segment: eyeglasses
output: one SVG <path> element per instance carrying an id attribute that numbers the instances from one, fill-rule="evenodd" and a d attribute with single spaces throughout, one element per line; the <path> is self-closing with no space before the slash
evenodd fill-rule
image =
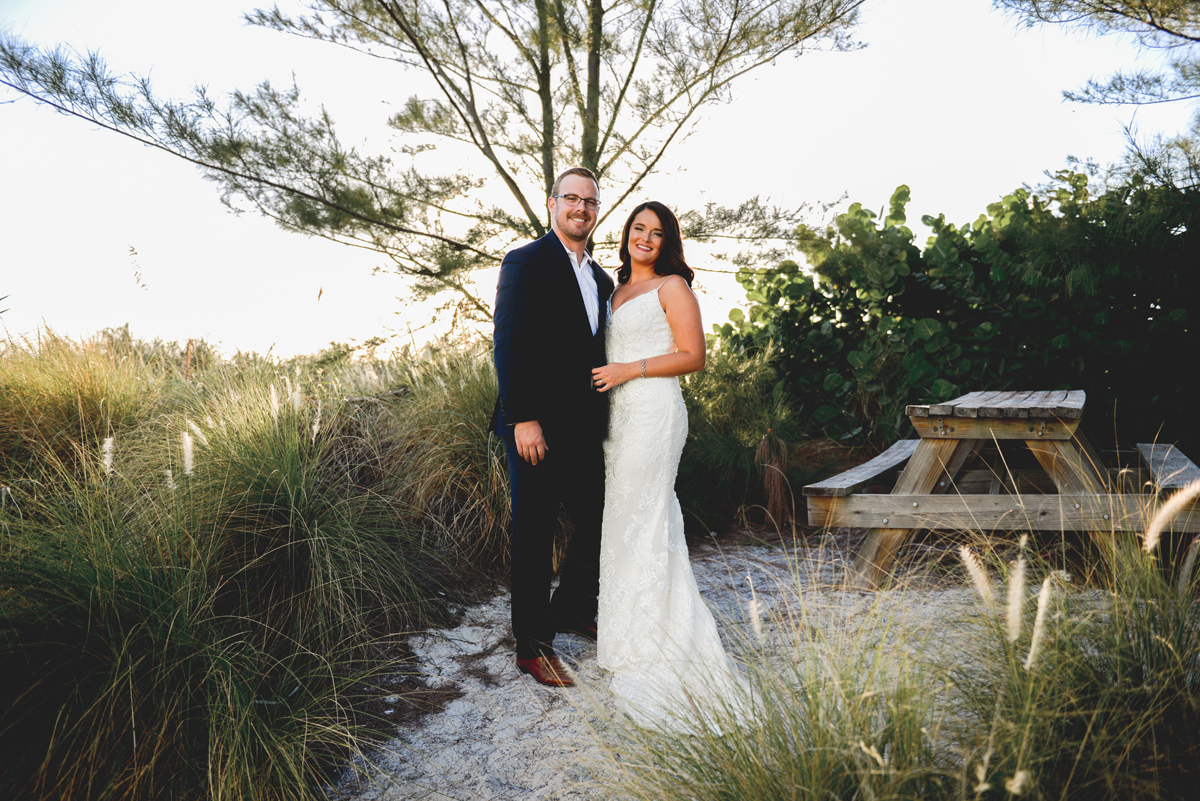
<path id="1" fill-rule="evenodd" d="M 595 211 L 600 205 L 600 201 L 594 198 L 583 198 L 574 194 L 553 195 L 552 198 L 564 200 L 567 205 L 573 207 L 578 206 L 581 200 L 588 210 Z"/>

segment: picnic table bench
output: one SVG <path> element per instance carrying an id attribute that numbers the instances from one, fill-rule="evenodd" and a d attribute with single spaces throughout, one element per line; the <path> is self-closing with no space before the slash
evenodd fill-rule
<path id="1" fill-rule="evenodd" d="M 805 487 L 809 524 L 824 528 L 839 526 L 869 529 L 867 536 L 845 580 L 850 588 L 873 589 L 883 584 L 899 547 L 919 529 L 949 529 L 976 531 L 1042 530 L 1110 532 L 1143 530 L 1164 496 L 1200 478 L 1200 469 L 1170 444 L 1138 444 L 1141 469 L 1109 470 L 1080 428 L 1086 399 L 1084 391 L 1069 391 L 976 391 L 945 403 L 908 406 L 906 410 L 919 439 L 899 441 L 874 459 L 829 479 Z M 1039 470 L 1010 471 L 999 447 L 1015 440 L 1035 456 Z M 1172 523 L 1173 531 L 1200 532 L 1200 505 L 1192 503 Z M 997 454 L 985 469 L 963 471 L 964 465 L 980 460 L 984 448 Z M 899 474 L 890 493 L 869 492 L 898 470 Z"/>

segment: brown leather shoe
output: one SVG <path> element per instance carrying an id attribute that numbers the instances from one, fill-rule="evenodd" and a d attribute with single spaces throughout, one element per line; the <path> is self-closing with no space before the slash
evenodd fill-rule
<path id="1" fill-rule="evenodd" d="M 575 634 L 591 641 L 596 642 L 598 637 L 598 633 L 596 621 L 584 621 L 568 623 L 559 621 L 551 615 L 551 622 L 555 627 L 556 633 L 570 633 Z"/>
<path id="2" fill-rule="evenodd" d="M 517 666 L 520 672 L 531 676 L 541 684 L 552 687 L 569 687 L 574 686 L 574 682 L 569 675 L 565 667 L 556 655 L 538 657 L 531 659 L 517 659 Z"/>

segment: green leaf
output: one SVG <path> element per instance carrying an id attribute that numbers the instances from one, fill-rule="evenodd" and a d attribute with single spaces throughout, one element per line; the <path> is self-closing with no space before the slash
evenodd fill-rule
<path id="1" fill-rule="evenodd" d="M 844 379 L 838 373 L 830 373 L 824 378 L 823 387 L 826 391 L 834 391 L 840 387 L 844 383 Z"/>
<path id="2" fill-rule="evenodd" d="M 732 308 L 729 313 L 729 319 L 734 322 L 741 322 L 746 318 L 742 310 L 738 308 Z"/>
<path id="3" fill-rule="evenodd" d="M 905 207 L 909 201 L 911 196 L 911 191 L 907 185 L 900 185 L 896 189 L 890 199 L 889 212 L 884 224 L 889 227 L 895 227 L 902 226 L 906 222 Z"/>
<path id="4" fill-rule="evenodd" d="M 937 372 L 935 368 L 927 363 L 923 362 L 912 369 L 909 374 L 909 381 L 911 386 L 915 388 L 921 388 L 933 381 L 937 376 Z"/>
<path id="5" fill-rule="evenodd" d="M 827 422 L 840 414 L 842 410 L 839 407 L 830 405 L 823 405 L 815 409 L 812 416 L 813 422 L 819 425 L 823 424 Z"/>
<path id="6" fill-rule="evenodd" d="M 1042 316 L 1046 310 L 1046 304 L 1039 299 L 1030 299 L 1022 302 L 1019 307 L 1019 316 L 1024 319 L 1033 319 Z"/>
<path id="7" fill-rule="evenodd" d="M 939 378 L 930 385 L 930 391 L 937 400 L 947 400 L 959 394 L 959 388 L 951 382 L 943 378 Z"/>
<path id="8" fill-rule="evenodd" d="M 1065 349 L 1071 346 L 1071 340 L 1068 334 L 1060 334 L 1052 339 L 1051 342 L 1052 347 L 1059 349 Z"/>
<path id="9" fill-rule="evenodd" d="M 847 356 L 848 361 L 854 368 L 863 368 L 867 367 L 871 360 L 867 353 L 860 351 L 851 351 Z"/>
<path id="10" fill-rule="evenodd" d="M 931 318 L 924 318 L 917 321 L 913 328 L 913 333 L 920 339 L 927 340 L 939 333 L 943 330 L 943 326 L 938 320 Z"/>

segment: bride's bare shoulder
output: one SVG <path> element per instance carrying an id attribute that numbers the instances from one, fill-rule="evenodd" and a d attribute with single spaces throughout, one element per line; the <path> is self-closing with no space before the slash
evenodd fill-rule
<path id="1" fill-rule="evenodd" d="M 679 301 L 688 302 L 696 302 L 694 293 L 690 286 L 682 276 L 676 274 L 667 277 L 660 285 L 658 290 L 665 307 L 667 303 Z"/>

